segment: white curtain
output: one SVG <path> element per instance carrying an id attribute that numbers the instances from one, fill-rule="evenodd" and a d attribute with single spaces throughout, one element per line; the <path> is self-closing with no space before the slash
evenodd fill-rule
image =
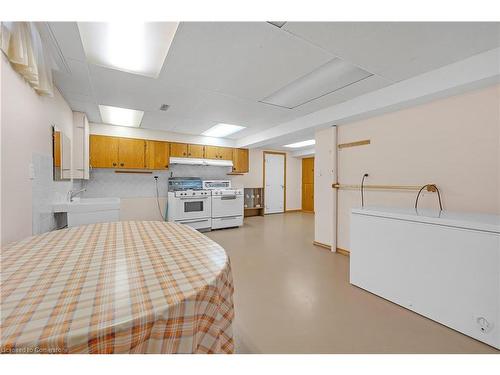
<path id="1" fill-rule="evenodd" d="M 42 43 L 39 32 L 34 24 L 30 22 L 1 22 L 0 29 L 0 47 L 7 57 L 13 67 L 33 88 L 39 95 L 53 96 L 53 85 L 50 59 Z"/>

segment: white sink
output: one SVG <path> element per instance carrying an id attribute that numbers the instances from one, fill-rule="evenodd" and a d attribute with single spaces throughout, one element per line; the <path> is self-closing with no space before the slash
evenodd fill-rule
<path id="1" fill-rule="evenodd" d="M 53 211 L 56 213 L 66 213 L 68 227 L 72 227 L 82 225 L 96 223 L 119 221 L 120 215 L 120 198 L 74 198 L 72 202 L 62 202 L 53 205 Z"/>

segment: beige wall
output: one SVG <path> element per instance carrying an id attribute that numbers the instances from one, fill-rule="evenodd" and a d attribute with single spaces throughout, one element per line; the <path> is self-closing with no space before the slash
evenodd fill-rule
<path id="1" fill-rule="evenodd" d="M 302 176 L 301 165 L 301 159 L 292 157 L 288 152 L 286 158 L 286 209 L 289 210 L 301 209 L 301 180 Z M 263 187 L 263 153 L 264 149 L 249 149 L 249 173 L 239 176 L 232 176 L 232 182 L 233 186 L 242 187 Z"/>
<path id="2" fill-rule="evenodd" d="M 319 243 L 330 246 L 336 242 L 335 231 L 336 219 L 336 215 L 332 215 L 336 208 L 336 203 L 334 199 L 334 191 L 331 186 L 336 179 L 335 169 L 336 163 L 336 155 L 335 151 L 336 139 L 336 127 L 332 127 L 315 132 L 315 138 L 316 142 L 315 147 L 314 172 L 314 199 L 315 221 L 315 231 L 314 240 Z"/>
<path id="3" fill-rule="evenodd" d="M 426 183 L 436 183 L 440 189 L 445 210 L 469 212 L 500 213 L 500 84 L 485 89 L 474 91 L 338 127 L 338 142 L 342 143 L 365 139 L 371 139 L 370 145 L 344 149 L 338 152 L 338 181 L 344 184 L 359 184 L 363 173 L 369 173 L 366 184 L 422 185 Z M 340 190 L 338 196 L 338 238 L 337 247 L 349 249 L 350 208 L 361 206 L 359 191 Z M 365 204 L 372 206 L 386 206 L 413 207 L 416 192 L 365 191 Z M 436 194 L 428 193 L 421 199 L 422 207 L 437 207 Z"/>
<path id="4" fill-rule="evenodd" d="M 21 239 L 32 234 L 32 183 L 29 172 L 33 153 L 52 156 L 52 140 L 51 125 L 55 124 L 72 140 L 72 111 L 56 89 L 53 98 L 38 96 L 35 92 L 11 67 L 4 55 L 0 52 L 1 86 L 1 213 L 1 244 Z"/>

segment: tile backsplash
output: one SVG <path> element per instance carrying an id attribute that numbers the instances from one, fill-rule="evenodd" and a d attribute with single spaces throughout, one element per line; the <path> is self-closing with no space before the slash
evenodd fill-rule
<path id="1" fill-rule="evenodd" d="M 53 181 L 52 159 L 51 155 L 32 154 L 32 161 L 34 173 L 34 177 L 32 181 L 32 231 L 34 235 L 56 229 L 59 225 L 56 217 L 53 213 L 52 204 L 66 200 L 67 194 L 73 185 L 70 181 Z"/>
<path id="2" fill-rule="evenodd" d="M 151 174 L 115 173 L 114 169 L 92 169 L 89 181 L 74 181 L 74 189 L 81 189 L 82 187 L 87 190 L 81 195 L 86 198 L 103 197 L 109 197 L 132 198 L 156 197 L 156 190 L 154 176 L 158 176 L 158 191 L 160 197 L 166 197 L 168 188 L 168 179 L 171 175 L 175 177 L 199 177 L 202 179 L 228 179 L 231 177 L 226 174 L 232 169 L 228 167 L 202 166 L 180 165 L 172 165 L 167 171 L 155 171 Z"/>

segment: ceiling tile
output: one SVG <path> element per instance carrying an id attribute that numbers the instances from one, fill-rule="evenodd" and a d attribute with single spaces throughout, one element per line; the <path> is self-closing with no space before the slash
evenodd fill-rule
<path id="1" fill-rule="evenodd" d="M 86 63 L 71 59 L 66 59 L 70 72 L 68 73 L 60 71 L 55 71 L 53 75 L 57 86 L 64 94 L 76 94 L 88 96 L 92 96 L 93 92 L 89 77 L 88 67 Z"/>
<path id="2" fill-rule="evenodd" d="M 378 22 L 288 22 L 282 27 L 287 31 L 316 45 L 364 69 L 394 81 L 405 79 L 463 59 L 475 54 L 500 46 L 500 23 L 451 22 L 429 23 L 408 22 L 402 23 Z"/>
<path id="3" fill-rule="evenodd" d="M 170 109 L 166 111 L 153 111 L 145 112 L 144 117 L 142 121 L 141 126 L 143 128 L 167 131 L 179 131 L 175 129 L 187 130 L 200 128 L 199 127 L 204 125 L 204 123 L 196 119 L 188 118 L 181 117 L 170 111 Z"/>
<path id="4" fill-rule="evenodd" d="M 90 102 L 84 102 L 70 99 L 66 98 L 72 110 L 86 113 L 88 118 L 89 122 L 98 123 L 102 122 L 98 106 L 94 103 Z"/>
<path id="5" fill-rule="evenodd" d="M 331 54 L 266 22 L 185 22 L 180 25 L 159 78 L 170 84 L 207 89 L 254 100 L 260 100 L 299 77 L 304 75 L 331 59 Z"/>
<path id="6" fill-rule="evenodd" d="M 86 61 L 86 59 L 84 51 L 79 32 L 78 27 L 76 22 L 49 22 L 50 28 L 53 34 L 56 39 L 60 49 L 66 59 L 72 59 L 82 61 Z"/>

